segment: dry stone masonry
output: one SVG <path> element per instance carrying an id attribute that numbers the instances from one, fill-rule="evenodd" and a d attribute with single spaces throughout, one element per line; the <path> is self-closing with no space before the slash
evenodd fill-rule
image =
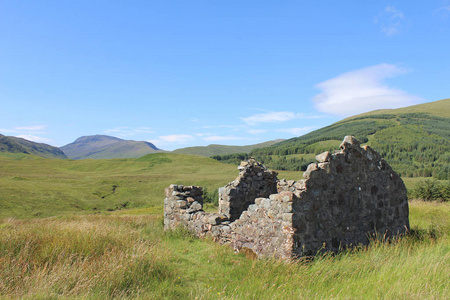
<path id="1" fill-rule="evenodd" d="M 255 203 L 255 199 L 262 197 L 266 198 L 273 194 L 277 193 L 277 173 L 273 171 L 268 170 L 261 164 L 253 159 L 241 163 L 239 167 L 240 173 L 237 179 L 223 187 L 219 189 L 219 212 L 229 216 L 230 220 L 233 221 L 239 218 L 243 212 L 247 210 L 248 206 Z"/>
<path id="2" fill-rule="evenodd" d="M 351 246 L 368 244 L 370 235 L 378 234 L 386 238 L 409 231 L 408 204 L 405 187 L 402 180 L 378 154 L 368 146 L 361 147 L 359 142 L 353 136 L 347 136 L 340 146 L 341 150 L 334 153 L 326 152 L 316 156 L 317 162 L 309 165 L 303 179 L 296 181 L 277 180 L 277 173 L 269 170 L 253 159 L 242 163 L 238 168 L 240 172 L 236 180 L 219 189 L 219 213 L 205 213 L 202 208 L 202 187 L 172 185 L 166 189 L 166 198 L 164 204 L 164 219 L 165 229 L 173 229 L 182 225 L 199 237 L 209 235 L 222 244 L 230 244 L 237 252 L 248 248 L 260 257 L 288 258 L 307 255 L 313 255 L 319 251 L 337 251 Z"/>

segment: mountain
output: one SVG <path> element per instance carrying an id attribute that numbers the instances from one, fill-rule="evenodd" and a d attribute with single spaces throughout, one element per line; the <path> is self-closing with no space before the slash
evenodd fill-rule
<path id="1" fill-rule="evenodd" d="M 152 153 L 163 152 L 151 143 L 143 141 L 124 140 L 119 138 L 103 135 L 94 135 L 92 136 L 84 136 L 79 138 L 72 143 L 61 147 L 61 149 L 70 159 L 98 159 L 121 158 L 136 158 Z"/>
<path id="2" fill-rule="evenodd" d="M 280 142 L 284 139 L 276 139 L 278 140 L 269 141 L 262 143 L 250 145 L 242 146 L 230 146 L 213 144 L 206 146 L 190 147 L 177 149 L 171 152 L 182 154 L 190 154 L 209 157 L 217 155 L 223 155 L 237 153 L 249 153 L 256 148 L 267 147 Z"/>
<path id="3" fill-rule="evenodd" d="M 67 157 L 59 148 L 55 147 L 42 143 L 38 143 L 27 140 L 26 139 L 9 136 L 5 136 L 0 133 L 0 152 L 17 153 L 21 153 L 33 155 L 46 158 L 51 158 L 66 159 Z"/>
<path id="4" fill-rule="evenodd" d="M 283 141 L 275 145 L 264 148 L 255 149 L 249 153 L 270 168 L 282 170 L 304 170 L 309 163 L 314 161 L 314 155 L 325 151 L 332 151 L 337 149 L 344 136 L 353 135 L 362 142 L 368 144 L 384 157 L 397 173 L 405 177 L 433 176 L 438 179 L 450 179 L 450 99 L 443 100 L 396 109 L 378 110 L 354 116 L 317 130 L 302 136 Z"/>

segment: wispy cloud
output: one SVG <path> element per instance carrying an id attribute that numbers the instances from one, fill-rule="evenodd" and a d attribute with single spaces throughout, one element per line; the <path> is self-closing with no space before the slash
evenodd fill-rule
<path id="1" fill-rule="evenodd" d="M 240 125 L 206 125 L 201 127 L 201 128 L 206 129 L 212 129 L 219 128 L 230 129 L 234 131 L 238 131 L 243 129 L 247 127 L 246 126 Z"/>
<path id="2" fill-rule="evenodd" d="M 0 133 L 2 134 L 13 133 L 17 132 L 16 130 L 1 128 L 0 129 Z"/>
<path id="3" fill-rule="evenodd" d="M 43 143 L 47 143 L 52 141 L 50 139 L 39 136 L 36 135 L 39 134 L 43 134 L 47 133 L 43 130 L 48 126 L 46 125 L 30 125 L 28 126 L 17 126 L 10 129 L 3 129 L 5 128 L 0 129 L 0 133 L 13 135 L 17 137 L 36 142 Z"/>
<path id="4" fill-rule="evenodd" d="M 246 118 L 242 118 L 243 121 L 249 125 L 254 125 L 262 123 L 266 123 L 283 122 L 290 121 L 296 119 L 308 119 L 319 118 L 324 117 L 319 115 L 309 115 L 301 113 L 297 113 L 286 111 L 282 111 L 280 112 L 271 112 L 256 114 Z"/>
<path id="5" fill-rule="evenodd" d="M 139 127 L 135 128 L 127 127 L 118 127 L 116 128 L 108 129 L 103 132 L 106 134 L 110 134 L 120 136 L 122 137 L 133 136 L 144 133 L 154 133 L 154 132 L 151 128 L 145 127 Z"/>
<path id="6" fill-rule="evenodd" d="M 252 129 L 247 131 L 249 134 L 256 135 L 265 133 L 269 130 L 261 129 Z"/>
<path id="7" fill-rule="evenodd" d="M 244 137 L 230 136 L 225 136 L 213 135 L 211 136 L 207 136 L 202 139 L 205 141 L 220 141 L 237 140 L 242 140 L 243 138 Z"/>
<path id="8" fill-rule="evenodd" d="M 51 140 L 46 138 L 34 135 L 19 135 L 15 137 L 21 138 L 32 141 L 39 143 L 47 143 L 51 142 Z"/>
<path id="9" fill-rule="evenodd" d="M 401 32 L 402 24 L 405 18 L 403 12 L 397 9 L 393 6 L 387 6 L 383 11 L 378 14 L 374 21 L 376 25 L 377 23 L 381 27 L 381 31 L 387 36 L 392 36 L 397 34 Z"/>
<path id="10" fill-rule="evenodd" d="M 242 118 L 242 120 L 246 123 L 250 125 L 253 125 L 259 123 L 278 122 L 282 122 L 291 120 L 295 118 L 295 113 L 286 111 L 281 111 L 283 112 L 271 112 L 259 114 L 256 114 L 252 116 L 246 118 Z"/>
<path id="11" fill-rule="evenodd" d="M 195 138 L 194 136 L 186 134 L 177 134 L 175 135 L 168 135 L 160 136 L 156 139 L 150 140 L 148 141 L 155 144 L 161 144 L 165 145 L 174 143 L 179 144 L 191 141 Z"/>
<path id="12" fill-rule="evenodd" d="M 399 89 L 391 88 L 383 83 L 384 79 L 400 75 L 406 73 L 406 70 L 395 65 L 387 64 L 381 64 L 342 74 L 336 77 L 320 83 L 314 86 L 322 91 L 322 92 L 313 98 L 316 107 L 319 111 L 340 116 L 348 116 L 377 109 L 388 108 L 396 108 L 416 104 L 422 99 Z"/>
<path id="13" fill-rule="evenodd" d="M 443 19 L 447 19 L 449 17 L 450 13 L 450 5 L 444 5 L 446 6 L 442 6 L 437 9 L 433 11 L 433 16 L 438 16 Z"/>
<path id="14" fill-rule="evenodd" d="M 20 131 L 40 131 L 44 130 L 47 126 L 48 125 L 31 125 L 33 126 L 28 126 L 14 127 L 13 130 Z"/>

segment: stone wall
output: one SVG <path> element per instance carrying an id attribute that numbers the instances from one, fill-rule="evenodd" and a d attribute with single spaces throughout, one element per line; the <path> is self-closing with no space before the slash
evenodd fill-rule
<path id="1" fill-rule="evenodd" d="M 266 257 L 287 258 L 292 256 L 295 247 L 294 243 L 293 234 L 295 230 L 293 226 L 293 218 L 292 207 L 294 196 L 292 192 L 280 192 L 282 193 L 269 195 L 269 198 L 257 198 L 254 204 L 250 205 L 247 211 L 243 212 L 240 218 L 231 224 L 231 237 L 230 235 L 231 246 L 238 251 L 242 249 L 250 249 L 260 257 Z"/>
<path id="2" fill-rule="evenodd" d="M 219 189 L 219 213 L 222 213 L 228 216 L 231 221 L 238 219 L 241 216 L 242 212 L 247 210 L 248 206 L 255 203 L 255 199 L 261 197 L 267 197 L 277 192 L 277 173 L 268 169 L 257 161 L 251 158 L 248 161 L 242 162 L 238 168 L 240 171 L 239 175 L 234 181 Z"/>
<path id="3" fill-rule="evenodd" d="M 184 225 L 191 221 L 194 214 L 203 211 L 203 192 L 202 187 L 177 185 L 172 184 L 171 186 L 165 189 L 166 197 L 164 203 L 164 229 L 173 229 L 181 225 Z"/>
<path id="4" fill-rule="evenodd" d="M 313 254 L 322 247 L 326 250 L 336 251 L 349 246 L 369 243 L 368 236 L 377 233 L 382 236 L 389 237 L 409 230 L 409 213 L 406 189 L 402 180 L 382 158 L 372 149 L 368 145 L 361 148 L 359 142 L 353 137 L 346 137 L 340 147 L 341 151 L 332 154 L 328 152 L 316 156 L 317 163 L 310 164 L 304 175 L 304 179 L 293 184 L 297 199 L 293 204 L 295 235 L 294 233 L 295 253 L 299 255 Z"/>
<path id="5" fill-rule="evenodd" d="M 317 163 L 310 164 L 302 179 L 298 181 L 277 180 L 275 172 L 268 170 L 253 159 L 241 164 L 238 178 L 219 190 L 219 213 L 205 213 L 202 209 L 201 187 L 187 187 L 172 185 L 166 190 L 165 209 L 165 229 L 171 229 L 183 225 L 199 237 L 210 235 L 220 243 L 229 244 L 238 251 L 242 249 L 250 249 L 260 257 L 272 257 L 287 258 L 306 255 L 313 255 L 319 251 L 336 251 L 353 245 L 368 244 L 370 235 L 377 234 L 388 237 L 407 232 L 409 228 L 408 205 L 405 187 L 402 180 L 378 154 L 368 146 L 360 147 L 359 141 L 348 135 L 340 146 L 341 150 L 334 153 L 326 152 L 316 156 Z"/>

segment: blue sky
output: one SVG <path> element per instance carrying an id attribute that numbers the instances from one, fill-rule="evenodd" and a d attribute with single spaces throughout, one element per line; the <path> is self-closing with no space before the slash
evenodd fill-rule
<path id="1" fill-rule="evenodd" d="M 449 98 L 450 50 L 450 1 L 169 1 L 24 1 L 2 0 L 0 6 L 0 133 L 59 146 L 67 144 L 84 135 L 105 134 L 127 139 L 152 141 L 157 147 L 168 150 L 190 146 L 214 144 L 247 145 L 274 139 L 296 137 L 349 116 L 380 108 L 394 108 Z"/>

